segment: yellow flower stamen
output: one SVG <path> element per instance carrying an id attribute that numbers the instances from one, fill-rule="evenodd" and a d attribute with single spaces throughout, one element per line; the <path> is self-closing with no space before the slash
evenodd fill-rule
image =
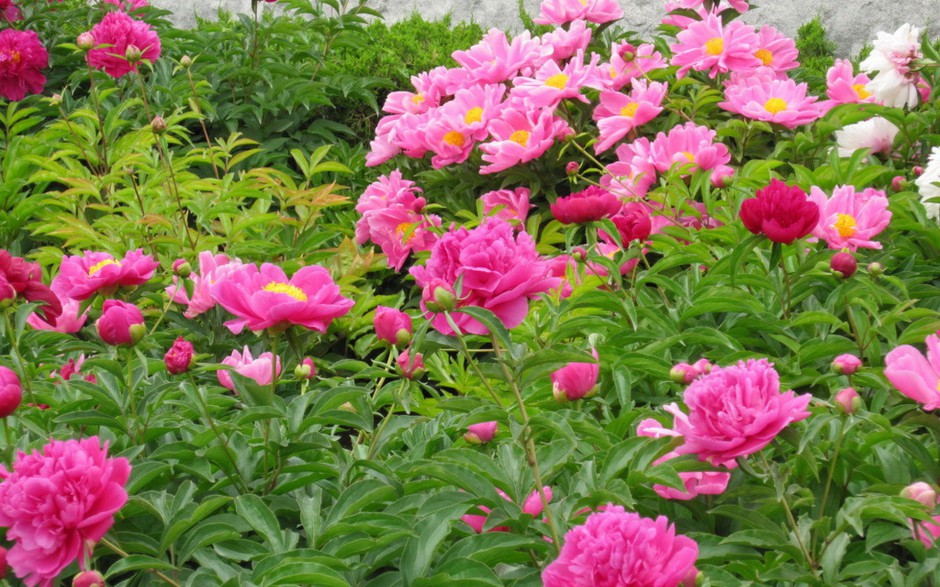
<path id="1" fill-rule="evenodd" d="M 708 55 L 713 56 L 717 56 L 722 54 L 724 50 L 724 44 L 723 39 L 719 37 L 716 37 L 711 39 L 705 43 L 705 50 Z"/>
<path id="2" fill-rule="evenodd" d="M 476 107 L 469 109 L 465 116 L 465 124 L 470 124 L 478 122 L 481 122 L 484 111 L 482 107 Z"/>
<path id="3" fill-rule="evenodd" d="M 622 116 L 629 117 L 633 117 L 637 111 L 639 105 L 635 102 L 630 102 L 625 106 L 621 109 L 620 114 Z"/>
<path id="4" fill-rule="evenodd" d="M 88 275 L 93 276 L 102 269 L 106 266 L 111 265 L 119 265 L 119 263 L 112 259 L 106 259 L 99 262 L 92 266 L 88 270 Z"/>
<path id="5" fill-rule="evenodd" d="M 842 238 L 851 238 L 857 231 L 856 227 L 857 225 L 856 220 L 852 215 L 837 213 L 837 219 L 833 226 Z"/>
<path id="6" fill-rule="evenodd" d="M 853 84 L 852 88 L 855 92 L 859 98 L 859 99 L 864 100 L 871 97 L 871 93 L 866 90 L 865 84 Z"/>
<path id="7" fill-rule="evenodd" d="M 457 147 L 461 147 L 465 144 L 466 140 L 465 136 L 458 131 L 452 130 L 445 134 L 443 138 L 443 141 L 448 144 Z"/>
<path id="8" fill-rule="evenodd" d="M 545 80 L 545 85 L 551 87 L 561 90 L 565 88 L 569 79 L 569 77 L 563 73 L 559 73 L 552 76 Z"/>
<path id="9" fill-rule="evenodd" d="M 759 59 L 760 59 L 764 66 L 770 66 L 773 61 L 773 53 L 767 49 L 762 48 L 756 51 L 754 55 Z"/>
<path id="10" fill-rule="evenodd" d="M 523 147 L 527 147 L 530 135 L 529 131 L 521 130 L 517 130 L 510 135 L 509 140 L 518 144 Z"/>
<path id="11" fill-rule="evenodd" d="M 411 102 L 415 105 L 419 105 L 425 102 L 425 97 L 421 94 L 416 94 L 411 98 Z"/>
<path id="12" fill-rule="evenodd" d="M 307 295 L 299 288 L 291 284 L 278 282 L 270 282 L 262 288 L 264 291 L 285 294 L 293 298 L 298 301 L 305 302 L 308 300 Z"/>
<path id="13" fill-rule="evenodd" d="M 787 109 L 789 105 L 783 99 L 777 98 L 771 98 L 765 102 L 764 107 L 766 111 L 772 114 L 776 114 Z"/>

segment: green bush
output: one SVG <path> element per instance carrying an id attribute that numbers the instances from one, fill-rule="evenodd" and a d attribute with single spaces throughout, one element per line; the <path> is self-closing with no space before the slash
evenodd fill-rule
<path id="1" fill-rule="evenodd" d="M 796 46 L 799 52 L 799 59 L 804 77 L 814 90 L 824 89 L 826 72 L 834 63 L 836 46 L 829 38 L 819 18 L 817 17 L 801 26 L 797 31 Z"/>

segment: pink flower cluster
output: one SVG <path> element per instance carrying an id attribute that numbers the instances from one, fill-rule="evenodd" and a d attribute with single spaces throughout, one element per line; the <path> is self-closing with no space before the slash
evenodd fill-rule
<path id="1" fill-rule="evenodd" d="M 88 51 L 87 62 L 93 68 L 105 71 L 109 75 L 116 78 L 138 70 L 139 62 L 146 61 L 152 63 L 158 59 L 161 53 L 161 45 L 159 37 L 149 24 L 136 20 L 122 10 L 107 13 L 89 32 L 94 48 Z"/>

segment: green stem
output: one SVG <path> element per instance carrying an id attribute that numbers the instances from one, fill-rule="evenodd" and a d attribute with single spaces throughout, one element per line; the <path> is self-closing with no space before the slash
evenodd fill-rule
<path id="1" fill-rule="evenodd" d="M 775 485 L 779 490 L 780 502 L 784 509 L 788 522 L 790 525 L 799 548 L 803 555 L 807 564 L 809 565 L 814 575 L 816 575 L 816 563 L 806 546 L 801 537 L 799 527 L 790 507 L 789 501 L 786 495 L 786 487 L 782 486 L 782 481 L 771 468 L 764 454 L 761 451 L 760 456 L 765 469 L 771 477 Z"/>
<path id="2" fill-rule="evenodd" d="M 845 421 L 848 416 L 844 414 L 839 420 L 839 429 L 832 456 L 830 460 L 823 494 L 819 507 L 818 519 L 822 518 L 824 515 L 832 483 L 834 477 L 835 467 L 839 456 L 843 441 L 845 430 Z"/>
<path id="3" fill-rule="evenodd" d="M 101 113 L 101 107 L 96 85 L 94 81 L 94 70 L 90 65 L 88 66 L 89 76 L 89 89 L 92 96 L 99 128 L 101 149 L 99 152 L 99 164 L 102 174 L 106 173 L 109 169 L 107 154 L 108 148 L 107 137 L 104 125 L 104 120 Z"/>
<path id="4" fill-rule="evenodd" d="M 217 427 L 215 422 L 210 413 L 207 402 L 202 396 L 202 394 L 196 385 L 191 373 L 190 372 L 189 377 L 192 384 L 199 403 L 205 414 L 206 421 L 220 443 L 226 456 L 236 474 L 234 478 L 230 475 L 227 475 L 234 485 L 240 486 L 242 493 L 251 493 L 248 485 L 240 469 L 227 439 Z"/>
<path id="5" fill-rule="evenodd" d="M 112 542 L 106 537 L 102 537 L 99 542 L 107 548 L 122 557 L 127 558 L 131 556 L 130 554 L 125 551 L 116 544 Z M 173 587 L 181 587 L 180 583 L 169 577 L 160 571 L 153 569 L 148 569 L 148 570 Z"/>
<path id="6" fill-rule="evenodd" d="M 477 363 L 470 354 L 469 349 L 464 339 L 463 333 L 454 321 L 449 312 L 444 312 L 445 317 L 450 327 L 453 329 L 459 345 L 467 360 L 483 384 L 490 394 L 494 401 L 499 407 L 503 407 L 502 402 L 495 390 L 491 385 L 486 377 L 482 372 Z"/>

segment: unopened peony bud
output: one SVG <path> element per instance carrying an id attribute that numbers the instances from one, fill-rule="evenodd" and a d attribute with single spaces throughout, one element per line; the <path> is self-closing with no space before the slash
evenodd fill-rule
<path id="1" fill-rule="evenodd" d="M 164 132 L 167 127 L 165 120 L 160 116 L 155 116 L 151 122 L 151 128 L 153 132 L 158 134 Z"/>
<path id="2" fill-rule="evenodd" d="M 863 406 L 863 402 L 857 391 L 853 388 L 845 388 L 838 392 L 834 398 L 837 410 L 848 415 L 854 413 Z"/>
<path id="3" fill-rule="evenodd" d="M 497 421 L 488 421 L 468 426 L 467 433 L 463 436 L 464 440 L 471 444 L 482 444 L 490 441 L 494 438 L 498 425 Z"/>
<path id="4" fill-rule="evenodd" d="M 295 367 L 294 374 L 296 378 L 309 380 L 314 378 L 316 375 L 316 369 L 315 365 L 310 357 L 306 357 Z"/>
<path id="5" fill-rule="evenodd" d="M 178 337 L 174 343 L 164 356 L 164 360 L 167 371 L 171 374 L 176 375 L 187 372 L 191 367 L 194 356 L 194 349 L 193 344 L 187 341 L 182 337 Z"/>
<path id="6" fill-rule="evenodd" d="M 932 486 L 924 482 L 916 482 L 904 488 L 900 494 L 903 497 L 917 501 L 932 511 L 937 504 L 937 496 L 936 492 Z"/>
<path id="7" fill-rule="evenodd" d="M 184 279 L 190 276 L 192 272 L 192 268 L 188 261 L 184 259 L 180 258 L 175 260 L 172 266 L 174 273 L 178 276 Z"/>
<path id="8" fill-rule="evenodd" d="M 107 587 L 103 576 L 98 571 L 84 571 L 75 576 L 72 583 L 72 587 Z"/>
<path id="9" fill-rule="evenodd" d="M 5 418 L 11 415 L 19 406 L 22 400 L 22 387 L 19 379 L 15 372 L 6 367 L 0 366 L 0 418 Z"/>
<path id="10" fill-rule="evenodd" d="M 831 365 L 833 369 L 837 374 L 844 375 L 852 375 L 859 369 L 863 362 L 856 356 L 851 354 L 843 354 L 836 357 L 833 361 Z"/>
<path id="11" fill-rule="evenodd" d="M 127 46 L 125 53 L 125 58 L 128 62 L 133 63 L 140 61 L 143 55 L 142 51 L 139 48 L 132 44 Z"/>
<path id="12" fill-rule="evenodd" d="M 84 32 L 79 34 L 77 38 L 76 43 L 79 49 L 86 51 L 93 49 L 95 45 L 95 41 L 93 35 L 89 32 Z"/>
<path id="13" fill-rule="evenodd" d="M 912 168 L 912 172 L 916 178 L 922 175 L 925 169 L 921 166 L 915 166 Z"/>
<path id="14" fill-rule="evenodd" d="M 714 188 L 724 188 L 731 184 L 731 179 L 734 174 L 734 170 L 727 166 L 719 166 L 714 169 L 710 175 L 710 182 Z"/>
<path id="15" fill-rule="evenodd" d="M 60 105 L 62 102 L 62 95 L 58 93 L 54 93 L 50 98 L 49 101 L 50 105 L 55 107 Z"/>
<path id="16" fill-rule="evenodd" d="M 572 362 L 550 374 L 553 387 L 553 395 L 557 401 L 563 402 L 592 397 L 598 393 L 599 363 Z M 599 359 L 596 350 L 592 350 L 594 358 Z"/>
<path id="17" fill-rule="evenodd" d="M 702 358 L 693 364 L 689 364 L 684 362 L 675 365 L 670 372 L 670 378 L 677 383 L 689 384 L 696 379 L 711 372 L 713 365 L 706 359 Z"/>
<path id="18" fill-rule="evenodd" d="M 580 164 L 575 161 L 571 161 L 566 164 L 566 174 L 570 176 L 576 175 L 580 168 Z"/>
<path id="19" fill-rule="evenodd" d="M 878 277 L 884 273 L 884 267 L 880 263 L 876 262 L 871 262 L 873 263 L 868 264 L 867 269 L 868 273 L 873 277 Z"/>
<path id="20" fill-rule="evenodd" d="M 899 175 L 892 178 L 891 185 L 892 189 L 896 192 L 902 191 L 907 188 L 908 183 L 906 179 L 902 176 Z"/>
<path id="21" fill-rule="evenodd" d="M 190 56 L 189 55 L 185 55 L 180 59 L 180 63 L 183 67 L 187 68 L 191 67 L 191 66 L 193 62 Z"/>
<path id="22" fill-rule="evenodd" d="M 857 269 L 857 262 L 854 256 L 848 252 L 841 252 L 834 254 L 830 261 L 830 268 L 836 276 L 847 279 L 854 275 Z"/>
<path id="23" fill-rule="evenodd" d="M 412 359 L 409 349 L 405 349 L 397 358 L 397 365 L 399 373 L 405 378 L 410 379 L 420 377 L 425 371 L 422 353 L 415 353 Z"/>
<path id="24" fill-rule="evenodd" d="M 96 323 L 96 328 L 99 335 L 105 343 L 118 346 L 132 346 L 141 340 L 146 333 L 143 317 L 139 308 L 135 305 L 112 299 L 108 299 L 104 303 L 102 315 Z"/>
<path id="25" fill-rule="evenodd" d="M 413 330 L 412 320 L 409 315 L 394 308 L 383 306 L 377 306 L 373 323 L 377 337 L 381 340 L 391 345 L 402 347 L 407 345 L 411 341 Z"/>
<path id="26" fill-rule="evenodd" d="M 456 295 L 451 285 L 439 279 L 433 279 L 424 289 L 422 296 L 425 306 L 429 311 L 437 313 L 453 311 L 456 306 Z"/>

